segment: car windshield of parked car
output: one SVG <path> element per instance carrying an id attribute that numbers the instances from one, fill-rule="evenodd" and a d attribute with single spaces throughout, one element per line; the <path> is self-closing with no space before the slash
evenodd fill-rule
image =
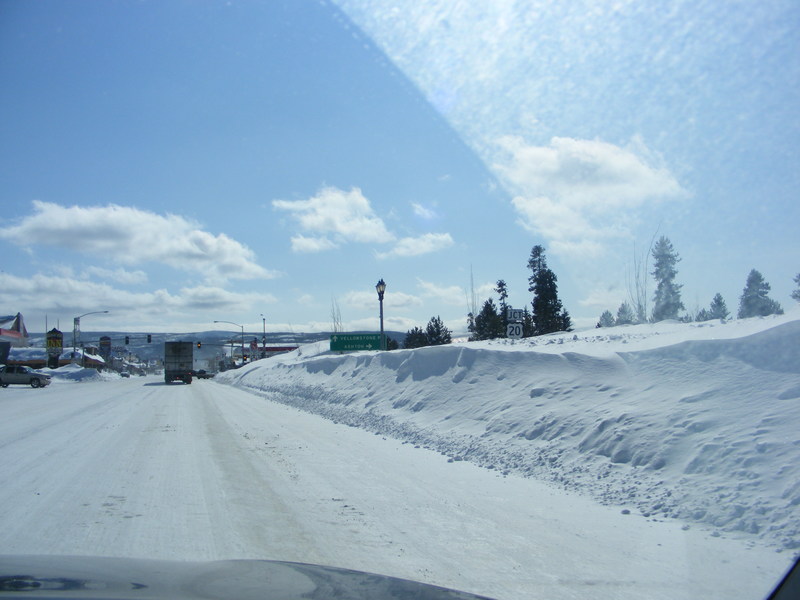
<path id="1" fill-rule="evenodd" d="M 0 554 L 93 556 L 188 561 L 271 558 L 385 574 L 499 598 L 759 598 L 767 594 L 800 550 L 800 49 L 800 2 L 651 2 L 640 0 L 393 0 L 114 0 L 2 0 L 0 12 L 0 361 L 10 366 L 0 374 Z"/>

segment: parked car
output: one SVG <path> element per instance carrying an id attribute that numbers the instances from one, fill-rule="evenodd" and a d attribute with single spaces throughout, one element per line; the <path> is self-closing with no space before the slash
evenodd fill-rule
<path id="1" fill-rule="evenodd" d="M 123 378 L 130 378 L 130 373 L 126 371 L 121 371 L 119 375 Z"/>
<path id="2" fill-rule="evenodd" d="M 27 366 L 15 365 L 2 365 L 0 368 L 0 386 L 4 388 L 11 384 L 18 384 L 29 385 L 34 388 L 43 387 L 49 385 L 51 381 L 51 376 L 37 372 Z"/>

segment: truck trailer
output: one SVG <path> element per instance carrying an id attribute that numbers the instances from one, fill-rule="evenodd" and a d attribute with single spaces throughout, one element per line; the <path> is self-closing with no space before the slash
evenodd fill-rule
<path id="1" fill-rule="evenodd" d="M 193 362 L 193 342 L 173 341 L 165 341 L 164 364 L 164 371 L 165 383 L 169 384 L 173 381 L 179 380 L 187 384 L 192 384 Z"/>

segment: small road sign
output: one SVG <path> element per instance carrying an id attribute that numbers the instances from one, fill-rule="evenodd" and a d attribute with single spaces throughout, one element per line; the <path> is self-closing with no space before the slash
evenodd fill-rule
<path id="1" fill-rule="evenodd" d="M 523 309 L 515 309 L 511 307 L 507 307 L 507 320 L 510 322 L 521 322 L 523 319 Z"/>
<path id="2" fill-rule="evenodd" d="M 521 339 L 523 336 L 523 330 L 522 323 L 507 323 L 507 338 L 514 339 Z"/>
<path id="3" fill-rule="evenodd" d="M 381 334 L 347 334 L 337 333 L 330 336 L 330 351 L 347 351 L 370 350 L 379 350 L 381 347 Z"/>

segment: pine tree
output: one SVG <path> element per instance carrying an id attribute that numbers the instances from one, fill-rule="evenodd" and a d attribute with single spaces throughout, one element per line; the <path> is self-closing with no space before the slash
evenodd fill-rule
<path id="1" fill-rule="evenodd" d="M 533 311 L 532 315 L 534 327 L 534 335 L 539 335 L 561 331 L 571 331 L 571 320 L 568 313 L 562 306 L 557 293 L 557 278 L 554 272 L 547 267 L 544 249 L 541 245 L 535 245 L 532 250 L 528 265 L 532 273 L 529 279 L 529 292 L 533 292 L 533 299 L 531 303 Z"/>
<path id="2" fill-rule="evenodd" d="M 770 286 L 756 269 L 752 269 L 747 278 L 746 285 L 740 298 L 738 314 L 738 318 L 745 318 L 757 316 L 765 316 L 773 314 L 783 314 L 783 310 L 779 303 L 768 297 Z"/>
<path id="3" fill-rule="evenodd" d="M 717 319 L 724 320 L 728 318 L 730 314 L 728 310 L 725 302 L 720 293 L 717 293 L 712 300 L 708 314 L 709 314 L 709 320 Z"/>
<path id="4" fill-rule="evenodd" d="M 535 326 L 534 328 L 533 317 L 526 305 L 523 310 L 523 320 L 522 324 L 523 328 L 523 337 L 526 338 L 534 336 Z"/>
<path id="5" fill-rule="evenodd" d="M 791 297 L 795 300 L 799 302 L 800 302 L 800 273 L 794 277 L 793 281 L 798 285 L 798 289 L 794 290 L 791 294 Z"/>
<path id="6" fill-rule="evenodd" d="M 508 294 L 508 290 L 505 281 L 501 279 L 502 280 L 498 280 L 494 291 L 499 295 L 499 314 L 501 322 L 500 328 L 499 337 L 506 337 L 508 321 L 508 311 L 507 313 L 508 306 L 507 302 Z"/>
<path id="7" fill-rule="evenodd" d="M 438 315 L 430 320 L 426 328 L 426 332 L 427 344 L 431 346 L 450 344 L 452 341 L 451 332 L 444 324 Z"/>
<path id="8" fill-rule="evenodd" d="M 425 331 L 424 331 L 419 327 L 415 327 L 407 332 L 403 344 L 405 349 L 419 348 L 428 345 L 428 339 Z"/>
<path id="9" fill-rule="evenodd" d="M 667 237 L 661 236 L 654 246 L 652 252 L 654 263 L 654 269 L 652 273 L 658 285 L 655 292 L 652 319 L 655 322 L 667 319 L 677 319 L 679 310 L 683 310 L 684 306 L 681 300 L 680 293 L 682 286 L 673 282 L 677 273 L 676 264 L 681 260 Z"/>
<path id="10" fill-rule="evenodd" d="M 471 341 L 493 339 L 501 337 L 501 332 L 502 322 L 492 298 L 485 301 L 480 313 L 475 318 L 475 330 L 470 338 Z"/>
<path id="11" fill-rule="evenodd" d="M 615 324 L 614 318 L 612 314 L 609 310 L 605 310 L 601 315 L 596 327 L 598 328 L 609 327 L 613 327 Z"/>
<path id="12" fill-rule="evenodd" d="M 633 324 L 636 318 L 633 310 L 627 302 L 623 302 L 620 306 L 617 312 L 616 325 L 622 325 Z"/>

